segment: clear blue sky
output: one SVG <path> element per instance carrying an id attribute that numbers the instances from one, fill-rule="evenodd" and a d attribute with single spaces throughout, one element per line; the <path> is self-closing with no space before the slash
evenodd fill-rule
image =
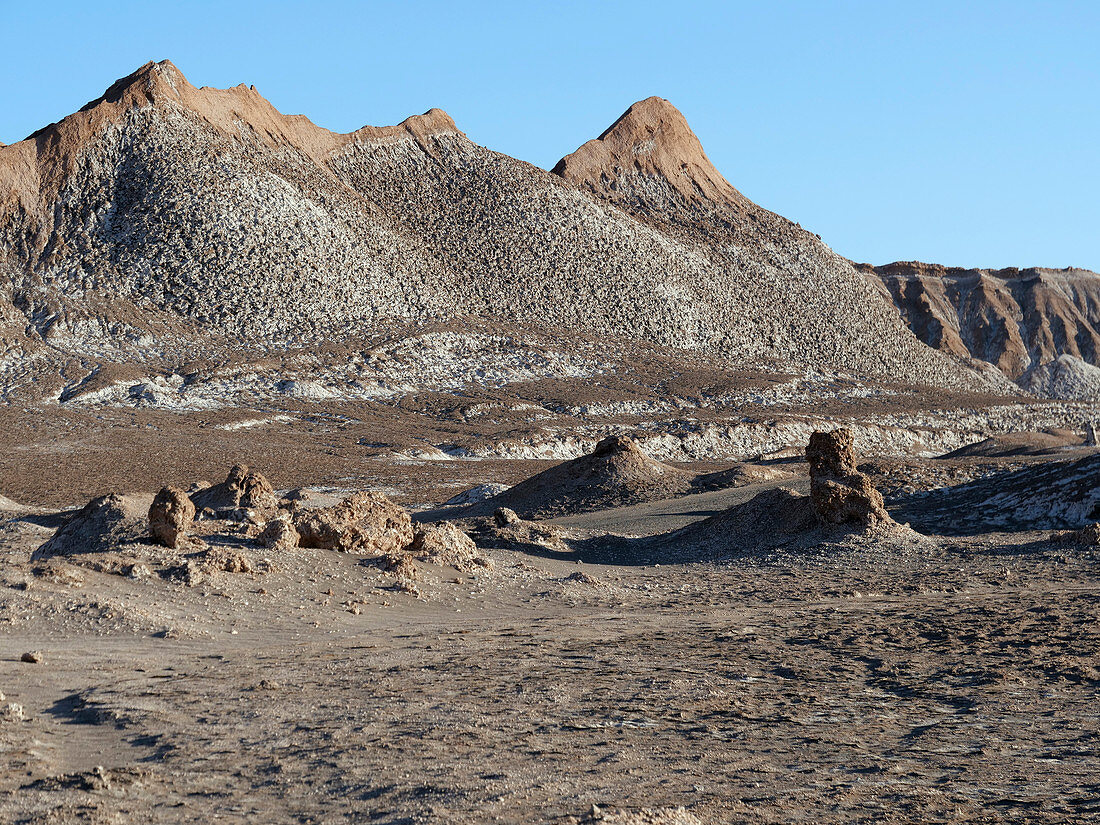
<path id="1" fill-rule="evenodd" d="M 172 59 L 193 84 L 222 87 L 250 82 L 285 113 L 304 113 L 319 124 L 338 131 L 392 123 L 436 105 L 448 111 L 474 141 L 545 167 L 604 129 L 632 102 L 656 93 L 682 109 L 718 169 L 750 198 L 820 234 L 837 251 L 862 262 L 920 259 L 965 266 L 1083 266 L 1100 271 L 1100 2 L 890 2 L 559 2 L 539 4 L 470 2 L 160 3 L 0 2 L 0 140 L 10 143 L 78 108 L 147 60 Z"/>

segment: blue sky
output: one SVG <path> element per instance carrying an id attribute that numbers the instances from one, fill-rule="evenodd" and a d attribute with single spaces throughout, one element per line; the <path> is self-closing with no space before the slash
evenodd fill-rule
<path id="1" fill-rule="evenodd" d="M 433 106 L 443 107 L 476 142 L 545 167 L 609 125 L 631 102 L 655 94 L 670 99 L 685 114 L 719 171 L 753 200 L 817 232 L 838 252 L 859 261 L 926 260 L 964 266 L 1083 266 L 1100 271 L 1100 2 L 809 2 L 405 3 L 331 2 L 29 3 L 0 0 L 0 141 L 12 142 L 78 108 L 147 60 L 172 59 L 193 84 L 222 87 L 251 82 L 278 108 L 339 131 L 392 123 Z"/>

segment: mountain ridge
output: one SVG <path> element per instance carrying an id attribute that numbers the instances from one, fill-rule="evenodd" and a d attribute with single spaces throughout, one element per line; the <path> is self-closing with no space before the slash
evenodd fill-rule
<path id="1" fill-rule="evenodd" d="M 628 337 L 662 346 L 708 352 L 730 363 L 771 363 L 832 368 L 924 383 L 989 386 L 972 368 L 923 346 L 850 264 L 801 227 L 746 200 L 713 168 L 681 113 L 656 97 L 635 104 L 597 139 L 599 146 L 565 158 L 562 176 L 476 145 L 438 108 L 388 127 L 366 127 L 340 136 L 299 115 L 282 115 L 252 87 L 196 89 L 170 61 L 146 64 L 78 112 L 0 153 L 0 266 L 10 274 L 12 301 L 27 318 L 27 332 L 75 354 L 146 348 L 165 354 L 202 351 L 211 335 L 275 346 L 368 333 L 385 319 L 442 320 L 476 316 Z M 615 186 L 600 186 L 592 175 L 601 162 Z"/>

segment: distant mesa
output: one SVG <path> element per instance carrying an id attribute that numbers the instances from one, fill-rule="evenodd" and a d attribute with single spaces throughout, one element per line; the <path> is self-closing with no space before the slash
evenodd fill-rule
<path id="1" fill-rule="evenodd" d="M 1036 268 L 968 269 L 911 261 L 878 266 L 857 265 L 862 272 L 879 280 L 917 337 L 927 344 L 958 357 L 985 360 L 1030 391 L 1050 397 L 1100 401 L 1100 275 L 1089 270 Z"/>

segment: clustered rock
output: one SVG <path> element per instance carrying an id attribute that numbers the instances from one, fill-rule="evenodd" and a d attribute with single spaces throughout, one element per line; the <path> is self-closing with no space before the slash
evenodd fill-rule
<path id="1" fill-rule="evenodd" d="M 118 551 L 152 543 L 188 554 L 166 556 L 162 561 L 171 562 L 163 574 L 192 587 L 219 572 L 250 573 L 263 568 L 244 552 L 222 546 L 209 546 L 194 534 L 196 515 L 240 523 L 235 532 L 269 550 L 284 551 L 307 548 L 353 553 L 378 560 L 378 565 L 394 574 L 399 589 L 418 594 L 414 584 L 420 575 L 415 560 L 451 566 L 463 572 L 490 565 L 467 534 L 450 522 L 414 526 L 409 513 L 379 492 L 357 492 L 330 507 L 303 507 L 299 499 L 279 501 L 266 477 L 242 464 L 234 466 L 223 483 L 192 487 L 190 493 L 167 485 L 145 506 L 148 497 L 111 495 L 92 500 L 39 549 L 37 556 L 48 560 L 37 568 L 41 576 L 59 578 L 63 572 L 53 568 L 49 557 L 81 555 L 97 559 L 90 567 L 143 580 L 154 574 L 148 565 Z"/>
<path id="2" fill-rule="evenodd" d="M 812 432 L 806 453 L 810 468 L 811 500 L 815 513 L 821 522 L 834 524 L 854 523 L 869 526 L 893 521 L 886 510 L 882 496 L 866 476 L 858 471 L 853 435 L 849 429 L 840 429 L 830 432 Z"/>

